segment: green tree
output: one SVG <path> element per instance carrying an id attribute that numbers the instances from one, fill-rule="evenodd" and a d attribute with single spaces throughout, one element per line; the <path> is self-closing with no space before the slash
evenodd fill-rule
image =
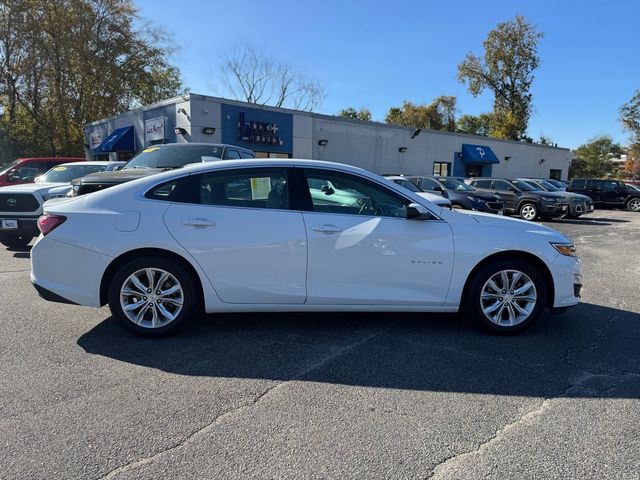
<path id="1" fill-rule="evenodd" d="M 592 139 L 587 143 L 580 146 L 575 151 L 577 158 L 572 164 L 570 175 L 571 176 L 601 177 L 613 171 L 613 165 L 610 159 L 624 153 L 624 149 L 618 144 L 613 142 L 612 138 L 608 136 L 601 136 Z"/>
<path id="2" fill-rule="evenodd" d="M 490 135 L 500 138 L 519 140 L 524 139 L 532 109 L 532 97 L 530 90 L 534 78 L 533 73 L 539 65 L 540 60 L 537 51 L 537 45 L 543 34 L 539 32 L 521 16 L 516 16 L 514 20 L 500 23 L 490 32 L 483 43 L 484 55 L 479 57 L 472 53 L 468 53 L 464 60 L 458 67 L 458 80 L 467 84 L 469 93 L 478 97 L 486 88 L 494 93 L 494 115 Z"/>
<path id="3" fill-rule="evenodd" d="M 338 116 L 344 117 L 352 119 L 370 121 L 371 119 L 371 112 L 365 108 L 361 108 L 360 110 L 356 110 L 351 107 L 341 110 L 338 114 Z"/>
<path id="4" fill-rule="evenodd" d="M 623 127 L 631 133 L 631 140 L 630 153 L 635 158 L 640 158 L 640 90 L 637 90 L 629 101 L 622 105 L 619 110 L 619 117 L 623 125 Z"/>
<path id="5" fill-rule="evenodd" d="M 452 131 L 456 131 L 456 97 L 452 96 L 440 96 L 435 98 L 431 104 L 427 105 L 416 105 L 409 101 L 405 100 L 401 108 L 397 107 L 390 108 L 385 119 L 387 123 L 409 126 L 420 128 L 429 128 L 435 130 Z"/>
<path id="6" fill-rule="evenodd" d="M 493 115 L 490 113 L 483 113 L 479 115 L 474 115 L 466 114 L 459 117 L 457 121 L 457 132 L 462 133 L 481 136 L 489 136 L 492 127 Z"/>
<path id="7" fill-rule="evenodd" d="M 0 12 L 0 123 L 10 145 L 20 154 L 78 155 L 84 152 L 83 125 L 89 121 L 115 114 L 139 105 L 157 101 L 181 93 L 180 71 L 165 60 L 171 51 L 165 46 L 167 39 L 158 31 L 150 27 L 135 28 L 136 11 L 131 0 L 3 0 Z"/>

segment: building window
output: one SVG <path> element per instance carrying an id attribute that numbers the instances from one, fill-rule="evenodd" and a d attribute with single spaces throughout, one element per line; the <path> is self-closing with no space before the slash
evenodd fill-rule
<path id="1" fill-rule="evenodd" d="M 549 177 L 550 179 L 561 180 L 562 170 L 560 169 L 550 169 Z"/>
<path id="2" fill-rule="evenodd" d="M 257 158 L 284 158 L 284 159 L 293 157 L 292 156 L 292 155 L 288 153 L 279 153 L 269 152 L 259 151 L 255 151 L 256 157 Z"/>
<path id="3" fill-rule="evenodd" d="M 451 163 L 434 162 L 433 167 L 433 175 L 440 176 L 449 176 L 449 175 L 451 168 Z"/>

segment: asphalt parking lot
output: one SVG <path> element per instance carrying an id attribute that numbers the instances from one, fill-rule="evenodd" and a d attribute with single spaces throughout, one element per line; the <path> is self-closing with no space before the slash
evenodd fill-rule
<path id="1" fill-rule="evenodd" d="M 548 223 L 574 238 L 584 263 L 583 303 L 562 315 L 547 316 L 521 335 L 502 337 L 481 333 L 475 325 L 452 315 L 386 314 L 262 314 L 207 316 L 177 337 L 149 341 L 120 331 L 107 310 L 48 303 L 40 299 L 29 283 L 29 252 L 0 250 L 0 478 L 130 479 L 187 478 L 414 478 L 418 479 L 539 478 L 640 478 L 640 213 L 601 209 L 583 220 L 555 221 Z"/>

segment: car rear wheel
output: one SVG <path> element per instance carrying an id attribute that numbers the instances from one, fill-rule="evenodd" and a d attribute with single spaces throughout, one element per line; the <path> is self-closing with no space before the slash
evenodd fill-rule
<path id="1" fill-rule="evenodd" d="M 473 279 L 466 298 L 467 304 L 463 306 L 487 328 L 491 331 L 497 333 L 511 333 L 519 331 L 528 326 L 540 316 L 546 302 L 547 291 L 542 277 L 536 268 L 524 261 L 518 260 L 501 260 L 485 267 L 479 271 Z"/>
<path id="2" fill-rule="evenodd" d="M 10 232 L 11 233 L 4 232 L 0 234 L 0 243 L 11 249 L 25 249 L 32 240 L 34 236 L 26 234 L 21 234 Z"/>
<path id="3" fill-rule="evenodd" d="M 638 212 L 640 212 L 640 198 L 633 198 L 627 202 L 627 209 L 631 211 Z"/>
<path id="4" fill-rule="evenodd" d="M 536 205 L 532 203 L 524 203 L 519 210 L 519 214 L 522 219 L 526 220 L 531 221 L 535 220 L 538 216 L 538 210 Z"/>
<path id="5" fill-rule="evenodd" d="M 172 261 L 164 258 L 147 257 L 131 261 L 120 268 L 111 282 L 109 290 L 109 306 L 118 323 L 124 328 L 137 334 L 148 336 L 157 336 L 175 331 L 187 322 L 194 310 L 197 300 L 197 295 L 194 282 L 190 275 L 183 267 Z"/>

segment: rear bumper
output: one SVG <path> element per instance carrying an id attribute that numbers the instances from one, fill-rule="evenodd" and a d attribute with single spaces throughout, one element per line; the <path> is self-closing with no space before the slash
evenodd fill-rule
<path id="1" fill-rule="evenodd" d="M 83 248 L 57 241 L 47 237 L 40 237 L 31 250 L 31 281 L 42 297 L 47 300 L 89 306 L 100 307 L 100 286 L 103 274 L 112 259 L 111 257 Z"/>

